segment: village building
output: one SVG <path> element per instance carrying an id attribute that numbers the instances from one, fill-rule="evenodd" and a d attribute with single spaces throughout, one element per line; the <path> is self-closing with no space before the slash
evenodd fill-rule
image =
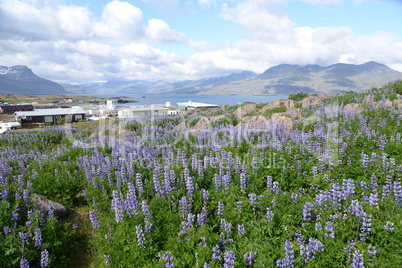
<path id="1" fill-rule="evenodd" d="M 198 109 L 207 108 L 217 108 L 220 106 L 218 105 L 210 104 L 195 102 L 190 101 L 186 102 L 177 103 L 178 105 L 178 110 L 181 111 L 185 111 Z"/>
<path id="2" fill-rule="evenodd" d="M 0 113 L 2 114 L 7 113 L 14 114 L 15 112 L 22 111 L 32 111 L 34 110 L 34 106 L 32 105 L 3 105 L 5 106 L 0 106 Z"/>
<path id="3" fill-rule="evenodd" d="M 128 118 L 137 117 L 152 116 L 159 115 L 157 116 L 163 115 L 167 115 L 167 114 L 169 110 L 170 109 L 162 106 L 150 106 L 146 107 L 134 107 L 122 109 L 118 111 L 118 117 L 121 118 Z"/>
<path id="4" fill-rule="evenodd" d="M 6 123 L 0 123 L 0 134 L 3 133 L 4 133 L 10 130 L 14 130 L 20 127 L 21 126 L 20 123 L 16 122 L 8 122 Z"/>
<path id="5" fill-rule="evenodd" d="M 41 109 L 37 109 L 33 111 L 25 111 L 17 112 L 14 114 L 17 121 L 21 124 L 22 128 L 27 127 L 38 126 L 51 125 L 55 125 L 59 119 L 65 118 L 65 123 L 77 122 L 81 120 L 85 120 L 86 116 L 85 110 L 78 106 L 74 106 L 70 108 L 59 108 Z"/>

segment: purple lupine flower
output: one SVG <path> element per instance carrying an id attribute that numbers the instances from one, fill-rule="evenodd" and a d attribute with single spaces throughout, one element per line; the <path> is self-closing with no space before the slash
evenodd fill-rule
<path id="1" fill-rule="evenodd" d="M 241 235 L 245 235 L 245 228 L 243 224 L 238 224 L 237 228 L 238 226 L 238 234 Z"/>
<path id="2" fill-rule="evenodd" d="M 322 230 L 322 226 L 320 222 L 316 222 L 315 226 L 315 230 L 316 232 L 320 232 Z"/>
<path id="3" fill-rule="evenodd" d="M 206 224 L 207 224 L 207 214 L 203 212 L 199 213 L 201 214 L 197 214 L 197 225 L 200 227 Z"/>
<path id="4" fill-rule="evenodd" d="M 294 255 L 293 244 L 291 241 L 287 240 L 285 242 L 285 247 L 284 249 L 286 253 L 285 258 L 277 261 L 277 267 L 280 268 L 294 267 L 294 260 L 295 262 Z"/>
<path id="5" fill-rule="evenodd" d="M 179 200 L 179 205 L 181 212 L 184 216 L 188 214 L 191 210 L 191 208 L 189 204 L 188 203 L 187 198 L 188 197 L 184 196 Z"/>
<path id="6" fill-rule="evenodd" d="M 48 253 L 47 249 L 45 249 L 41 252 L 41 256 L 40 267 L 42 268 L 44 267 L 48 267 L 49 263 L 49 251 Z"/>
<path id="7" fill-rule="evenodd" d="M 19 235 L 24 245 L 25 244 L 29 244 L 28 238 L 29 240 L 29 234 L 27 233 L 19 232 Z"/>
<path id="8" fill-rule="evenodd" d="M 257 198 L 257 195 L 253 193 L 249 194 L 248 195 L 250 201 L 250 205 L 252 206 L 258 204 L 257 200 L 256 202 Z"/>
<path id="9" fill-rule="evenodd" d="M 224 188 L 226 191 L 229 190 L 229 186 L 231 181 L 231 177 L 227 174 L 226 174 L 222 176 L 222 183 L 224 187 Z"/>
<path id="10" fill-rule="evenodd" d="M 389 195 L 390 196 L 393 186 L 391 185 L 393 185 L 392 180 L 390 176 L 387 176 L 386 179 L 385 185 L 383 186 L 382 193 L 382 199 L 386 199 Z"/>
<path id="11" fill-rule="evenodd" d="M 215 174 L 213 178 L 213 180 L 215 188 L 215 192 L 218 193 L 219 193 L 221 185 L 221 181 L 218 174 Z"/>
<path id="12" fill-rule="evenodd" d="M 136 231 L 137 243 L 138 247 L 141 248 L 145 248 L 144 241 L 145 243 L 145 237 L 143 232 L 142 227 L 137 225 L 138 226 L 135 226 Z"/>
<path id="13" fill-rule="evenodd" d="M 394 224 L 391 222 L 389 221 L 388 220 L 384 226 L 384 229 L 387 230 L 391 231 L 392 233 L 394 230 Z"/>
<path id="14" fill-rule="evenodd" d="M 326 249 L 323 246 L 323 245 L 319 240 L 314 238 L 310 238 L 307 245 L 302 244 L 300 248 L 300 254 L 302 257 L 302 261 L 305 263 L 307 263 L 315 259 L 315 255 L 320 252 L 322 252 Z"/>
<path id="15" fill-rule="evenodd" d="M 247 264 L 247 267 L 252 268 L 255 262 L 256 262 L 256 258 L 257 254 L 256 252 L 249 251 L 244 254 L 244 260 Z"/>
<path id="16" fill-rule="evenodd" d="M 146 218 L 145 221 L 145 232 L 147 233 L 151 233 L 153 229 L 152 227 L 153 227 L 152 223 L 151 223 L 149 218 Z"/>
<path id="17" fill-rule="evenodd" d="M 369 202 L 370 206 L 374 207 L 378 206 L 378 202 L 379 200 L 377 192 L 372 192 L 369 197 Z"/>
<path id="18" fill-rule="evenodd" d="M 272 189 L 274 193 L 279 194 L 280 192 L 279 182 L 273 182 L 273 184 Z"/>
<path id="19" fill-rule="evenodd" d="M 209 264 L 205 262 L 203 266 L 203 268 L 211 268 L 211 264 L 210 266 Z"/>
<path id="20" fill-rule="evenodd" d="M 173 263 L 173 259 L 174 259 L 171 252 L 169 251 L 168 251 L 163 255 L 163 259 L 166 261 L 165 266 L 165 267 L 170 268 L 174 267 L 176 265 Z"/>
<path id="21" fill-rule="evenodd" d="M 306 202 L 304 205 L 303 212 L 303 221 L 310 221 L 312 216 L 311 211 L 313 206 L 310 202 Z"/>
<path id="22" fill-rule="evenodd" d="M 269 221 L 273 219 L 274 215 L 274 214 L 269 207 L 265 210 L 267 210 L 266 215 L 267 220 Z"/>
<path id="23" fill-rule="evenodd" d="M 363 241 L 365 241 L 365 237 L 369 234 L 370 234 L 371 230 L 371 220 L 372 216 L 365 213 L 364 212 L 361 219 L 362 221 L 362 227 L 360 228 L 362 232 L 360 235 L 361 236 L 360 240 Z"/>
<path id="24" fill-rule="evenodd" d="M 327 233 L 324 234 L 325 237 L 334 239 L 335 237 L 333 222 L 329 221 L 327 221 L 324 229 Z"/>
<path id="25" fill-rule="evenodd" d="M 141 204 L 142 205 L 142 209 L 143 215 L 147 218 L 151 218 L 151 213 L 150 215 L 149 207 L 146 200 L 143 200 Z"/>
<path id="26" fill-rule="evenodd" d="M 34 232 L 34 238 L 35 246 L 36 248 L 40 248 L 42 244 L 42 235 L 41 230 L 40 228 L 36 228 Z"/>
<path id="27" fill-rule="evenodd" d="M 137 173 L 136 176 L 136 187 L 140 195 L 143 194 L 144 190 L 143 188 L 142 175 L 139 173 Z"/>
<path id="28" fill-rule="evenodd" d="M 18 221 L 19 219 L 19 215 L 17 211 L 18 210 L 16 210 L 12 212 L 11 219 L 13 221 Z"/>
<path id="29" fill-rule="evenodd" d="M 221 251 L 219 247 L 220 246 L 215 246 L 214 248 L 213 246 L 212 253 L 213 251 L 212 258 L 215 260 L 220 260 L 221 258 Z"/>
<path id="30" fill-rule="evenodd" d="M 226 221 L 225 219 L 221 219 L 220 221 L 221 229 L 225 232 L 226 232 L 229 237 L 229 235 L 232 229 L 232 224 L 227 222 Z"/>
<path id="31" fill-rule="evenodd" d="M 114 209 L 115 215 L 115 219 L 117 223 L 121 222 L 124 218 L 123 214 L 124 210 L 123 205 L 121 199 L 120 201 L 119 193 L 117 190 L 113 190 L 112 194 L 113 196 L 112 202 L 111 203 L 111 207 L 113 211 Z"/>
<path id="32" fill-rule="evenodd" d="M 50 218 L 54 218 L 54 210 L 52 205 L 50 204 L 49 203 L 49 207 L 48 216 Z"/>
<path id="33" fill-rule="evenodd" d="M 363 151 L 361 154 L 361 163 L 364 170 L 367 171 L 367 170 L 369 163 L 369 159 L 368 155 L 366 155 Z"/>
<path id="34" fill-rule="evenodd" d="M 224 205 L 222 201 L 221 203 L 219 200 L 218 204 L 218 208 L 217 215 L 218 215 L 222 216 L 223 214 L 224 209 Z"/>
<path id="35" fill-rule="evenodd" d="M 190 201 L 191 200 L 193 196 L 194 190 L 194 182 L 193 177 L 190 176 L 189 172 L 190 171 L 186 168 L 184 172 L 186 188 Z"/>
<path id="36" fill-rule="evenodd" d="M 3 229 L 5 237 L 6 236 L 13 231 L 12 230 L 12 229 L 7 226 L 6 225 Z"/>
<path id="37" fill-rule="evenodd" d="M 268 190 L 272 190 L 273 186 L 272 181 L 273 183 L 272 178 L 272 176 L 267 176 L 267 188 Z"/>
<path id="38" fill-rule="evenodd" d="M 352 268 L 364 268 L 364 262 L 363 253 L 362 253 L 358 250 L 357 250 L 353 253 L 352 264 Z"/>
<path id="39" fill-rule="evenodd" d="M 207 247 L 206 238 L 204 237 L 200 237 L 201 241 L 199 244 L 199 245 L 203 247 Z"/>
<path id="40" fill-rule="evenodd" d="M 242 205 L 243 202 L 241 201 L 239 201 L 235 204 L 237 204 L 237 208 L 242 211 L 243 208 Z"/>
<path id="41" fill-rule="evenodd" d="M 395 199 L 395 202 L 400 206 L 402 206 L 402 187 L 400 182 L 398 181 L 394 181 L 393 187 Z"/>
<path id="42" fill-rule="evenodd" d="M 100 225 L 97 218 L 96 214 L 94 210 L 90 210 L 89 213 L 89 218 L 92 225 L 93 229 L 97 229 L 100 228 Z"/>
<path id="43" fill-rule="evenodd" d="M 22 256 L 20 263 L 20 268 L 29 268 L 30 266 L 28 260 L 23 257 Z"/>
<path id="44" fill-rule="evenodd" d="M 111 255 L 109 254 L 104 254 L 103 257 L 104 255 L 105 263 L 106 265 L 110 265 L 112 258 L 111 260 Z"/>
<path id="45" fill-rule="evenodd" d="M 128 184 L 127 182 L 128 189 L 127 196 L 125 202 L 125 207 L 127 211 L 127 212 L 130 216 L 131 217 L 133 213 L 136 214 L 138 213 L 139 206 L 139 202 L 138 202 L 135 190 L 133 183 L 129 182 Z"/>
<path id="46" fill-rule="evenodd" d="M 25 203 L 28 203 L 29 201 L 29 190 L 27 189 L 23 189 L 23 199 Z"/>
<path id="47" fill-rule="evenodd" d="M 204 201 L 209 201 L 210 197 L 209 199 L 209 194 L 208 190 L 202 189 L 201 188 L 202 198 Z"/>
<path id="48" fill-rule="evenodd" d="M 293 201 L 293 203 L 297 204 L 298 202 L 298 195 L 296 193 L 292 193 L 291 197 Z"/>
<path id="49" fill-rule="evenodd" d="M 224 268 L 234 268 L 235 262 L 236 257 L 235 256 L 233 251 L 225 251 L 224 256 Z"/>

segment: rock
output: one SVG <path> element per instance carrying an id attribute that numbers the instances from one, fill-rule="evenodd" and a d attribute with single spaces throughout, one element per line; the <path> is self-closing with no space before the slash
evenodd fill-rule
<path id="1" fill-rule="evenodd" d="M 288 109 L 287 111 L 283 113 L 283 115 L 287 115 L 294 119 L 297 119 L 302 117 L 302 115 L 303 109 L 299 108 L 293 108 L 295 107 Z"/>
<path id="2" fill-rule="evenodd" d="M 309 96 L 305 98 L 301 101 L 302 105 L 302 108 L 305 108 L 312 105 L 322 105 L 324 100 L 332 96 L 330 95 L 321 95 L 319 96 Z"/>
<path id="3" fill-rule="evenodd" d="M 402 99 L 397 99 L 392 102 L 394 107 L 399 108 L 397 109 L 402 109 Z"/>
<path id="4" fill-rule="evenodd" d="M 355 113 L 360 114 L 361 112 L 361 108 L 360 104 L 356 103 L 350 103 L 344 106 L 344 108 L 345 112 L 350 114 L 351 113 Z"/>
<path id="5" fill-rule="evenodd" d="M 269 120 L 265 117 L 261 115 L 257 115 L 259 116 L 251 116 L 243 117 L 243 123 L 238 125 L 237 128 L 243 128 L 251 131 L 262 130 L 266 130 L 269 125 Z"/>
<path id="6" fill-rule="evenodd" d="M 276 101 L 268 103 L 261 109 L 261 113 L 263 113 L 267 110 L 271 110 L 273 109 L 281 106 L 281 101 Z"/>
<path id="7" fill-rule="evenodd" d="M 271 118 L 271 121 L 279 123 L 283 125 L 287 131 L 290 131 L 292 129 L 293 125 L 293 120 L 289 117 L 285 116 L 281 113 L 274 113 Z"/>
<path id="8" fill-rule="evenodd" d="M 38 194 L 33 193 L 31 197 L 35 205 L 35 209 L 37 209 L 40 213 L 41 217 L 45 218 L 46 217 L 47 217 L 50 210 L 49 206 L 51 206 L 52 207 L 54 211 L 54 215 L 57 217 L 64 218 L 68 217 L 69 212 L 67 208 L 63 205 L 57 202 L 50 200 L 44 196 L 39 194 Z"/>
<path id="9" fill-rule="evenodd" d="M 238 118 L 242 118 L 246 116 L 248 114 L 252 112 L 257 110 L 257 104 L 253 103 L 247 103 L 236 109 L 234 113 Z"/>

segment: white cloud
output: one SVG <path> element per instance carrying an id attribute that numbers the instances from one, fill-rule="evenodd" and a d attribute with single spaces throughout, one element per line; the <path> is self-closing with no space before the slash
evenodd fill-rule
<path id="1" fill-rule="evenodd" d="M 94 30 L 96 35 L 102 38 L 104 38 L 117 43 L 125 43 L 129 42 L 143 38 L 144 34 L 144 27 L 142 19 L 142 11 L 138 8 L 134 6 L 127 2 L 121 2 L 117 0 L 108 3 L 105 8 L 103 12 L 102 17 L 103 21 L 94 25 Z"/>
<path id="2" fill-rule="evenodd" d="M 149 39 L 153 41 L 161 43 L 168 42 L 180 42 L 184 40 L 185 39 L 185 35 L 184 34 L 177 31 L 171 29 L 168 24 L 164 21 L 159 19 L 152 19 L 148 21 L 148 27 L 146 30 L 146 34 Z"/>
<path id="3" fill-rule="evenodd" d="M 58 21 L 62 31 L 64 37 L 76 40 L 88 38 L 93 35 L 92 31 L 93 21 L 91 18 L 92 15 L 88 9 L 84 7 L 72 6 L 60 6 L 57 12 Z"/>

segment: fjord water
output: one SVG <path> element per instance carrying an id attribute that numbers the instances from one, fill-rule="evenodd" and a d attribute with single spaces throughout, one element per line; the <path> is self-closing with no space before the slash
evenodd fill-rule
<path id="1" fill-rule="evenodd" d="M 138 101 L 138 103 L 128 103 L 123 106 L 153 105 L 164 105 L 168 102 L 170 102 L 172 106 L 176 106 L 178 102 L 185 102 L 189 101 L 220 105 L 226 104 L 231 105 L 241 104 L 246 102 L 265 103 L 284 99 L 288 99 L 288 95 L 202 95 L 180 94 L 124 94 L 128 99 Z M 101 97 L 107 97 L 107 95 L 98 95 Z"/>

